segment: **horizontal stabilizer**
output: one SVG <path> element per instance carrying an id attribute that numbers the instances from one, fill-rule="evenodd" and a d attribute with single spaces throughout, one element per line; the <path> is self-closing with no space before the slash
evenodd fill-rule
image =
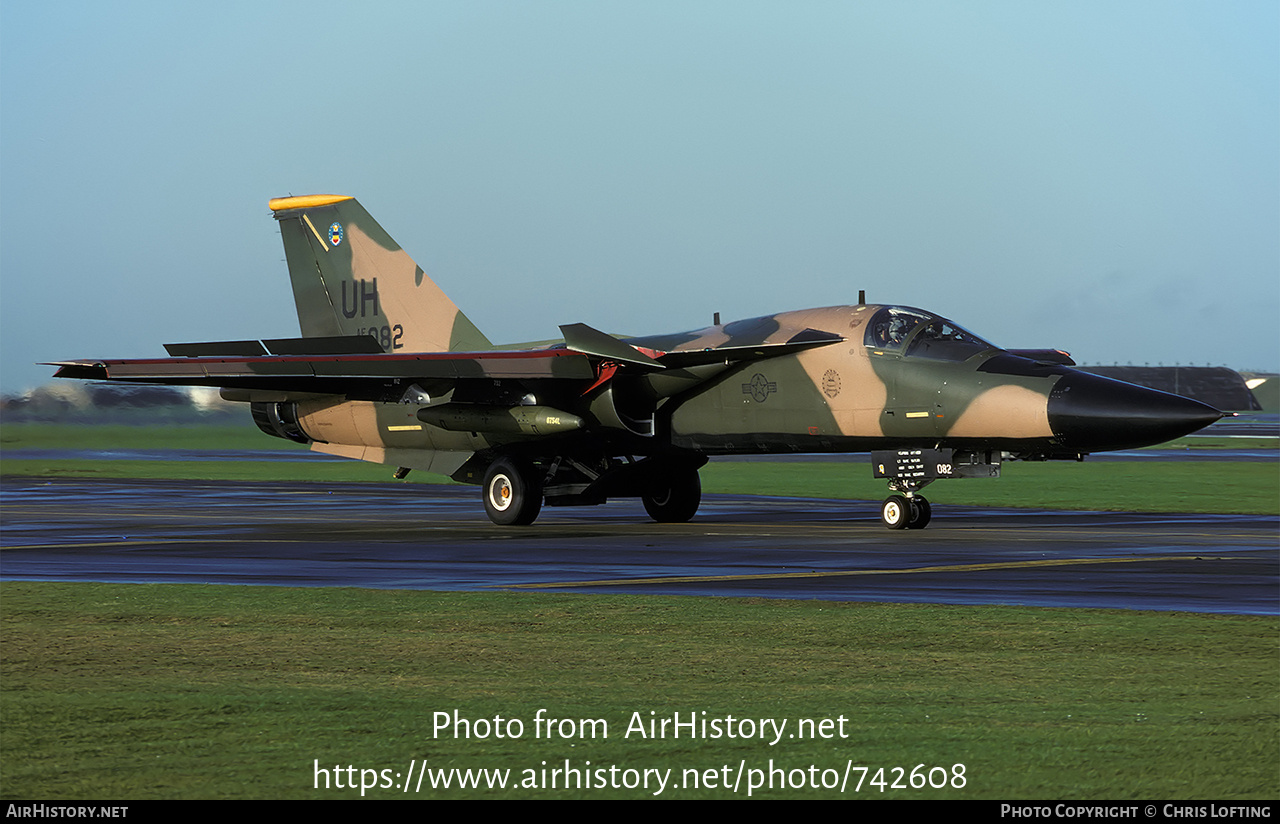
<path id="1" fill-rule="evenodd" d="M 586 324 L 577 323 L 560 326 L 567 347 L 571 350 L 592 356 L 655 370 L 665 368 L 663 364 L 632 346 Z"/>
<path id="2" fill-rule="evenodd" d="M 104 380 L 108 379 L 107 371 L 105 366 L 102 362 L 82 361 L 75 361 L 71 362 L 60 362 L 45 364 L 59 367 L 53 377 L 86 380 Z"/>
<path id="3" fill-rule="evenodd" d="M 267 351 L 258 340 L 245 340 L 241 341 L 222 341 L 168 344 L 163 346 L 171 357 L 237 357 L 266 355 Z"/>
<path id="4" fill-rule="evenodd" d="M 325 336 L 263 340 L 262 343 L 271 354 L 280 356 L 297 355 L 381 354 L 384 350 L 379 341 L 370 335 Z"/>
<path id="5" fill-rule="evenodd" d="M 270 354 L 280 356 L 367 354 L 381 354 L 384 350 L 378 341 L 370 335 L 341 335 L 277 339 L 184 343 L 163 345 L 171 357 L 256 357 Z"/>

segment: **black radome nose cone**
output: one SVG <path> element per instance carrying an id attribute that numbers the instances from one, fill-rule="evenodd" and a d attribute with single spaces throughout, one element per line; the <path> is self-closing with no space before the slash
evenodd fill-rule
<path id="1" fill-rule="evenodd" d="M 1056 438 L 1064 447 L 1077 452 L 1107 451 L 1155 445 L 1192 433 L 1220 419 L 1224 415 L 1219 410 L 1195 400 L 1087 373 L 1070 371 L 1055 384 L 1048 401 L 1049 424 Z"/>

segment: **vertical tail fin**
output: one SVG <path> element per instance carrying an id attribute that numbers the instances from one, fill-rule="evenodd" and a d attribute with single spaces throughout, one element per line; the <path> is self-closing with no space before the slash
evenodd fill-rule
<path id="1" fill-rule="evenodd" d="M 354 198 L 334 195 L 311 195 L 273 199 L 268 204 L 279 222 L 302 335 L 306 337 L 365 334 L 376 338 L 386 352 L 471 351 L 491 348 L 492 344 Z"/>

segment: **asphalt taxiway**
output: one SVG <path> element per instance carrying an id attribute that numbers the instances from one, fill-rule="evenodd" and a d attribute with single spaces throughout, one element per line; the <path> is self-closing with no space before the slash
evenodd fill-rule
<path id="1" fill-rule="evenodd" d="M 474 488 L 413 485 L 11 479 L 1 482 L 0 579 L 161 582 L 468 590 L 504 589 L 657 593 L 869 601 L 1098 607 L 1280 615 L 1280 520 L 1272 516 L 1055 512 L 934 505 L 934 522 L 924 531 L 889 532 L 879 522 L 878 503 L 708 494 L 693 523 L 651 524 L 638 502 L 623 500 L 595 508 L 547 509 L 531 528 L 496 527 L 486 519 Z"/>

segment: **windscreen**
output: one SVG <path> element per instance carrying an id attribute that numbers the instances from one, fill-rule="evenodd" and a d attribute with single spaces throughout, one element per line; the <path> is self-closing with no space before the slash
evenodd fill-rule
<path id="1" fill-rule="evenodd" d="M 868 325 L 865 340 L 867 346 L 877 349 L 900 352 L 906 356 L 939 360 L 962 361 L 972 356 L 996 347 L 947 319 L 909 307 L 884 307 L 877 312 Z"/>

